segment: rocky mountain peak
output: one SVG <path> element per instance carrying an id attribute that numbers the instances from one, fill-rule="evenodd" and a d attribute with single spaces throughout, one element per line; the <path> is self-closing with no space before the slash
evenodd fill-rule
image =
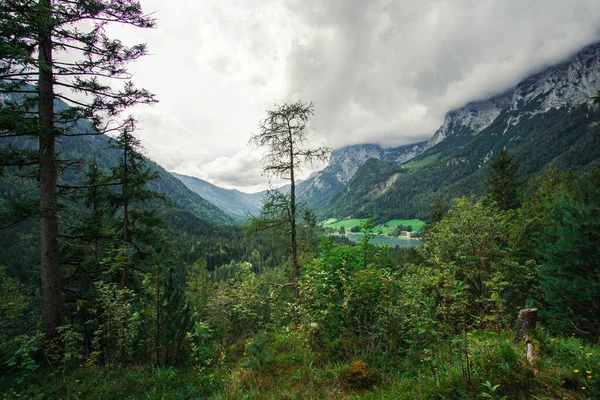
<path id="1" fill-rule="evenodd" d="M 594 96 L 600 86 L 600 43 L 587 47 L 568 60 L 545 70 L 522 81 L 513 89 L 503 94 L 487 100 L 470 103 L 459 109 L 448 112 L 441 127 L 437 131 L 427 144 L 427 148 L 433 147 L 449 136 L 470 134 L 475 135 L 490 125 L 499 116 L 503 113 L 510 113 L 510 124 L 516 125 L 523 116 L 531 116 L 548 111 L 549 109 L 582 104 L 590 101 L 590 97 Z"/>

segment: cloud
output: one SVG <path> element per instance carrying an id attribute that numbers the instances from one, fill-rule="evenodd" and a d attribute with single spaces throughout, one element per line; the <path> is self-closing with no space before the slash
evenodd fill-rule
<path id="1" fill-rule="evenodd" d="M 198 177 L 218 186 L 230 189 L 235 188 L 248 192 L 254 192 L 263 190 L 265 183 L 265 178 L 262 173 L 260 154 L 250 149 L 244 149 L 231 156 L 221 156 L 209 162 L 205 163 L 189 161 L 181 163 L 174 171 L 183 174 Z M 277 181 L 273 182 L 280 184 L 283 182 Z"/>
<path id="2" fill-rule="evenodd" d="M 297 42 L 290 55 L 288 79 L 294 97 L 313 99 L 316 104 L 314 125 L 318 127 L 318 135 L 326 137 L 332 147 L 369 142 L 391 145 L 403 144 L 418 138 L 426 139 L 439 127 L 446 112 L 475 100 L 487 98 L 507 90 L 529 75 L 572 54 L 587 44 L 597 41 L 600 22 L 600 1 L 521 1 L 517 0 L 385 1 L 332 0 L 320 3 L 320 7 L 306 7 L 303 2 L 292 0 L 289 5 L 311 29 L 308 36 Z"/>
<path id="3" fill-rule="evenodd" d="M 250 135 L 256 133 L 258 123 L 274 104 L 299 100 L 315 102 L 315 114 L 310 123 L 310 146 L 326 145 L 334 148 L 361 143 L 379 143 L 385 146 L 395 146 L 429 138 L 441 124 L 445 113 L 470 101 L 483 99 L 505 91 L 529 75 L 572 55 L 586 45 L 599 40 L 600 2 L 595 0 L 326 0 L 173 0 L 166 3 L 158 0 L 141 0 L 146 12 L 156 11 L 158 29 L 138 31 L 124 26 L 112 31 L 128 43 L 147 42 L 152 55 L 132 65 L 136 83 L 156 93 L 161 103 L 154 107 L 133 110 L 140 116 L 140 136 L 149 156 L 171 170 L 191 174 L 228 187 L 251 188 L 266 185 L 267 179 L 260 175 L 260 153 L 246 146 Z"/>

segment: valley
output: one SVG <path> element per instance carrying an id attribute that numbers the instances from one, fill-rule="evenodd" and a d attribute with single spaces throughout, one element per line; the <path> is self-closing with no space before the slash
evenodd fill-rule
<path id="1" fill-rule="evenodd" d="M 0 5 L 0 399 L 435 399 L 599 399 L 600 387 L 600 37 L 584 29 L 600 9 L 593 1 L 564 8 L 559 3 L 510 5 L 491 2 L 474 7 L 458 4 L 351 3 L 239 2 L 168 2 L 160 11 L 147 10 L 147 0 L 9 0 Z M 139 82 L 167 97 L 163 103 Z"/>

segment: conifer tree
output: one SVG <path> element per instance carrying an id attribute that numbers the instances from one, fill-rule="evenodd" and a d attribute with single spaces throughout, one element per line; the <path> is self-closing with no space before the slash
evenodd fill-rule
<path id="1" fill-rule="evenodd" d="M 594 338 L 600 344 L 600 246 L 600 169 L 595 167 L 576 178 L 569 174 L 548 177 L 536 195 L 542 199 L 537 206 L 537 218 L 540 222 L 538 230 L 533 236 L 534 250 L 540 259 L 539 277 L 545 300 L 545 305 L 542 309 L 542 315 L 549 321 L 549 325 L 563 332 L 570 332 Z"/>
<path id="2" fill-rule="evenodd" d="M 0 137 L 4 139 L 19 136 L 27 136 L 37 139 L 37 154 L 18 152 L 8 146 L 3 147 L 3 165 L 39 165 L 38 174 L 40 199 L 39 204 L 43 330 L 48 337 L 57 336 L 61 320 L 61 293 L 59 247 L 59 224 L 57 196 L 57 180 L 61 170 L 55 147 L 57 139 L 62 136 L 76 136 L 120 131 L 124 123 L 120 118 L 122 111 L 136 103 L 155 103 L 154 96 L 146 90 L 134 88 L 127 64 L 148 53 L 145 44 L 126 46 L 120 40 L 110 38 L 106 33 L 106 27 L 113 23 L 130 25 L 141 28 L 153 28 L 155 23 L 152 17 L 143 13 L 138 0 L 84 0 L 80 1 L 60 0 L 3 0 L 0 4 L 0 92 L 9 95 L 10 100 L 0 108 Z M 55 109 L 55 99 L 65 100 L 71 107 L 63 110 Z M 90 121 L 93 128 L 82 131 L 78 123 L 83 119 Z M 69 57 L 61 57 L 68 52 Z M 124 83 L 117 86 L 116 81 Z"/>
<path id="3" fill-rule="evenodd" d="M 280 193 L 275 193 L 273 200 L 266 203 L 279 210 L 278 215 L 283 216 L 289 225 L 291 240 L 291 255 L 293 267 L 293 281 L 296 299 L 299 298 L 298 284 L 299 270 L 296 221 L 298 216 L 296 197 L 296 176 L 300 167 L 306 162 L 325 161 L 330 153 L 330 149 L 322 147 L 315 149 L 305 149 L 301 147 L 307 140 L 306 126 L 309 118 L 313 113 L 313 103 L 305 104 L 300 101 L 292 104 L 284 104 L 272 110 L 267 111 L 267 118 L 259 123 L 259 133 L 252 136 L 249 142 L 255 146 L 267 149 L 263 157 L 263 172 L 267 175 L 285 179 L 290 182 L 290 192 L 289 197 Z"/>
<path id="4" fill-rule="evenodd" d="M 121 282 L 122 288 L 127 285 L 129 267 L 134 267 L 130 262 L 134 262 L 133 258 L 142 259 L 147 253 L 140 245 L 159 242 L 163 239 L 156 233 L 156 228 L 160 226 L 165 222 L 157 215 L 157 210 L 164 196 L 148 188 L 147 184 L 154 180 L 158 179 L 157 173 L 152 173 L 140 152 L 141 148 L 140 142 L 133 134 L 135 127 L 135 121 L 131 118 L 111 147 L 120 151 L 121 157 L 119 164 L 112 168 L 110 180 L 119 188 L 112 193 L 111 203 L 114 212 L 121 215 L 120 222 L 119 237 L 122 242 L 122 250 L 127 253 L 125 262 L 122 267 Z M 127 257 L 131 251 L 137 257 Z"/>
<path id="5" fill-rule="evenodd" d="M 487 193 L 489 198 L 496 202 L 499 207 L 503 210 L 515 209 L 519 207 L 521 203 L 520 194 L 520 190 L 523 185 L 519 178 L 519 163 L 502 147 L 498 154 L 489 163 L 490 169 L 486 183 Z"/>

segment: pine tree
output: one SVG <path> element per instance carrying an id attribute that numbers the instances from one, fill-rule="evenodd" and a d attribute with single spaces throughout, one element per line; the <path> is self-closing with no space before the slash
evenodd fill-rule
<path id="1" fill-rule="evenodd" d="M 113 192 L 111 198 L 112 211 L 121 215 L 120 222 L 122 226 L 119 230 L 122 243 L 122 251 L 132 255 L 122 266 L 121 287 L 126 287 L 130 267 L 135 268 L 134 264 L 148 255 L 149 249 L 144 249 L 142 245 L 151 243 L 156 244 L 163 241 L 156 229 L 165 223 L 157 214 L 158 208 L 166 198 L 162 195 L 148 188 L 147 184 L 154 180 L 159 179 L 157 173 L 152 173 L 141 153 L 141 145 L 139 141 L 133 134 L 135 127 L 135 120 L 129 119 L 129 125 L 124 128 L 111 147 L 120 151 L 121 157 L 119 164 L 112 168 L 110 180 L 119 187 Z"/>
<path id="2" fill-rule="evenodd" d="M 1 152 L 4 158 L 0 164 L 21 166 L 38 164 L 39 195 L 42 307 L 44 333 L 49 337 L 58 336 L 57 328 L 61 325 L 61 294 L 59 244 L 59 224 L 57 196 L 57 181 L 62 165 L 56 154 L 55 146 L 58 137 L 95 134 L 120 131 L 124 124 L 118 119 L 123 110 L 138 103 L 155 103 L 154 95 L 145 90 L 135 88 L 130 80 L 131 75 L 127 70 L 127 64 L 148 53 L 145 44 L 126 46 L 119 40 L 108 38 L 105 28 L 112 23 L 125 24 L 141 28 L 154 28 L 154 18 L 144 14 L 137 0 L 90 0 L 78 1 L 56 0 L 3 0 L 0 5 L 0 93 L 8 94 L 11 100 L 0 108 L 0 137 L 4 139 L 25 136 L 37 139 L 37 153 L 34 160 L 31 153 L 20 153 L 6 145 Z M 64 100 L 73 107 L 63 110 L 55 109 L 55 99 Z M 78 123 L 82 118 L 92 122 L 93 129 L 81 131 Z M 121 88 L 115 89 L 114 81 L 124 82 Z M 59 55 L 69 53 L 68 59 Z M 74 95 L 66 94 L 70 89 Z"/>
<path id="3" fill-rule="evenodd" d="M 309 118 L 313 113 L 313 103 L 305 104 L 300 101 L 295 103 L 276 106 L 275 110 L 267 110 L 267 118 L 259 124 L 259 133 L 251 136 L 250 143 L 267 150 L 263 158 L 263 172 L 268 175 L 290 180 L 290 192 L 289 197 L 278 192 L 269 203 L 274 210 L 279 210 L 279 222 L 283 218 L 289 225 L 291 240 L 291 255 L 293 267 L 293 279 L 295 298 L 299 298 L 298 284 L 299 270 L 297 236 L 297 230 L 296 225 L 298 214 L 296 199 L 296 175 L 301 165 L 306 162 L 325 161 L 330 153 L 330 149 L 322 147 L 315 149 L 305 149 L 301 147 L 307 140 L 306 126 Z"/>
<path id="4" fill-rule="evenodd" d="M 537 218 L 540 222 L 538 232 L 534 234 L 534 249 L 540 259 L 541 268 L 539 273 L 546 304 L 542 311 L 552 326 L 563 332 L 567 331 L 592 337 L 600 343 L 600 249 L 598 245 L 600 241 L 600 169 L 594 168 L 575 179 L 568 174 L 550 177 L 542 184 L 539 195 L 542 199 L 537 206 Z"/>
<path id="5" fill-rule="evenodd" d="M 486 182 L 487 194 L 490 199 L 496 202 L 499 207 L 503 210 L 516 209 L 521 205 L 520 192 L 523 185 L 519 178 L 519 163 L 508 152 L 501 148 L 497 156 L 492 159 L 489 164 L 490 168 Z"/>

